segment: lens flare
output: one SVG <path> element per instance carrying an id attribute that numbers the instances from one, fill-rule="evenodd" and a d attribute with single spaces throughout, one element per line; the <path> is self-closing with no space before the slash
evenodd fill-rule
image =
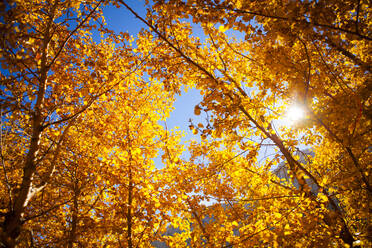
<path id="1" fill-rule="evenodd" d="M 285 120 L 285 121 L 287 124 L 288 125 L 292 125 L 294 124 L 305 117 L 305 113 L 303 108 L 297 105 L 293 105 L 289 107 L 286 113 Z"/>

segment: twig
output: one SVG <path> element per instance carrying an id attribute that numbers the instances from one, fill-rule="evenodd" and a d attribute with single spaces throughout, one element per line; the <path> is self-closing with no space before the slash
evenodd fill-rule
<path id="1" fill-rule="evenodd" d="M 47 67 L 48 68 L 49 68 L 53 65 L 55 61 L 58 57 L 59 55 L 62 51 L 67 43 L 74 33 L 76 33 L 79 28 L 87 21 L 96 10 L 103 1 L 104 0 L 100 0 L 97 4 L 84 19 L 84 20 L 79 23 L 75 28 L 74 30 L 70 32 L 66 39 L 65 39 L 54 57 Z"/>
<path id="2" fill-rule="evenodd" d="M 315 21 L 310 22 L 305 20 L 302 20 L 294 18 L 289 18 L 280 16 L 276 16 L 268 14 L 253 11 L 249 11 L 235 8 L 226 8 L 237 13 L 249 14 L 251 15 L 265 17 L 267 18 L 280 20 L 288 22 L 303 23 L 307 25 L 316 26 L 324 28 L 326 28 L 339 31 L 346 33 L 348 33 L 359 36 L 361 38 L 371 41 L 372 39 L 372 38 L 369 37 L 350 30 L 344 29 L 339 27 L 331 26 L 333 25 L 319 23 Z"/>
<path id="3" fill-rule="evenodd" d="M 356 32 L 357 33 L 359 34 L 358 27 L 359 18 L 360 8 L 360 0 L 358 0 L 357 7 L 356 22 L 355 24 Z"/>
<path id="4" fill-rule="evenodd" d="M 296 37 L 299 39 L 303 46 L 306 54 L 306 56 L 308 63 L 308 71 L 306 80 L 305 85 L 305 92 L 303 102 L 304 100 L 304 105 L 308 104 L 307 103 L 307 97 L 310 84 L 311 70 L 311 64 L 310 57 L 308 51 L 308 49 L 305 42 L 299 37 Z"/>
<path id="5" fill-rule="evenodd" d="M 0 152 L 1 157 L 1 161 L 4 173 L 5 182 L 7 187 L 9 196 L 10 202 L 9 206 L 13 206 L 12 202 L 12 197 L 11 193 L 12 191 L 7 174 L 3 152 L 4 147 L 3 144 L 3 135 L 2 131 L 3 125 L 3 116 L 2 109 L 1 107 L 0 114 L 1 121 L 0 128 L 0 148 L 1 154 Z"/>
<path id="6" fill-rule="evenodd" d="M 40 217 L 57 208 L 70 202 L 73 199 L 68 199 L 70 200 L 67 200 L 59 204 L 55 205 L 51 207 L 46 210 L 43 211 L 38 214 L 27 217 L 23 220 L 23 224 L 24 223 L 33 219 Z"/>

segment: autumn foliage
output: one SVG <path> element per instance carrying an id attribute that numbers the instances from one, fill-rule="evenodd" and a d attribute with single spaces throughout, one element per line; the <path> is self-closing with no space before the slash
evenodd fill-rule
<path id="1" fill-rule="evenodd" d="M 156 0 L 146 4 L 147 16 L 142 16 L 132 9 L 130 1 L 91 0 L 87 1 L 63 0 L 37 1 L 14 0 L 0 3 L 0 77 L 1 131 L 0 206 L 0 247 L 150 247 L 162 242 L 171 247 L 367 247 L 372 245 L 371 205 L 372 185 L 372 144 L 371 11 L 370 1 L 285 1 L 273 0 L 251 1 L 200 1 Z M 202 100 L 194 109 L 194 114 L 201 117 L 189 124 L 196 138 L 181 143 L 182 132 L 167 126 L 166 120 L 175 110 L 173 104 L 177 96 L 190 88 L 199 90 Z M 139 34 L 117 33 L 107 28 L 102 10 L 108 5 L 113 5 L 134 16 L 144 28 Z M 288 108 L 295 105 L 303 109 L 304 117 L 296 122 L 287 122 L 285 118 Z M 166 235 L 172 227 L 177 233 Z"/>

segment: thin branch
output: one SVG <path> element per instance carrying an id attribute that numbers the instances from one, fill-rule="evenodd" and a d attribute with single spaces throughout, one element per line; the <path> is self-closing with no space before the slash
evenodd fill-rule
<path id="1" fill-rule="evenodd" d="M 21 58 L 21 60 L 18 60 L 16 57 L 16 55 L 13 50 L 9 49 L 8 48 L 8 53 L 12 54 L 14 56 L 14 60 L 16 60 L 20 61 L 20 62 L 26 69 L 29 73 L 33 75 L 36 79 L 40 80 L 40 79 L 36 73 L 26 64 L 24 62 Z"/>
<path id="2" fill-rule="evenodd" d="M 200 217 L 194 208 L 191 203 L 187 198 L 186 200 L 191 210 L 192 215 L 194 216 L 197 221 L 197 222 L 199 226 L 202 231 L 203 235 L 206 239 L 206 240 L 207 245 L 210 241 L 210 237 L 208 233 L 206 231 L 202 221 L 200 218 Z"/>
<path id="3" fill-rule="evenodd" d="M 137 248 L 138 248 L 141 243 L 142 240 L 144 236 L 145 232 L 149 226 L 150 225 L 146 225 L 142 231 L 139 235 L 138 241 L 136 247 Z"/>
<path id="4" fill-rule="evenodd" d="M 53 174 L 54 173 L 58 157 L 61 150 L 62 145 L 66 136 L 67 135 L 70 128 L 73 125 L 74 121 L 72 120 L 67 126 L 63 132 L 57 144 L 56 151 L 55 149 L 54 156 L 51 162 L 51 166 L 46 174 L 42 179 L 41 183 L 35 188 L 34 194 L 35 194 L 40 191 L 46 186 Z"/>
<path id="5" fill-rule="evenodd" d="M 308 72 L 306 77 L 305 88 L 305 92 L 303 102 L 304 100 L 304 105 L 308 104 L 307 103 L 307 97 L 310 84 L 311 70 L 311 63 L 309 54 L 307 46 L 305 42 L 299 37 L 296 37 L 299 39 L 303 46 L 305 51 L 306 56 L 308 63 Z"/>
<path id="6" fill-rule="evenodd" d="M 235 243 L 232 243 L 224 246 L 221 248 L 231 248 L 234 246 L 232 245 L 237 245 L 242 243 L 252 238 L 262 232 L 272 228 L 272 226 L 268 226 L 264 228 L 247 236 L 243 238 L 241 237 L 242 239 Z M 302 202 L 300 200 L 297 205 L 291 209 L 285 214 L 284 213 L 280 219 L 281 220 L 276 221 L 273 225 L 274 226 L 279 223 L 283 221 L 284 219 L 288 218 L 289 214 L 299 207 Z"/>
<path id="7" fill-rule="evenodd" d="M 228 68 L 224 60 L 218 50 L 218 48 L 211 34 L 209 32 L 208 35 L 211 40 L 212 44 L 216 51 L 220 60 L 222 63 L 224 68 L 224 72 L 227 72 Z"/>
<path id="8" fill-rule="evenodd" d="M 348 88 L 348 89 L 352 91 L 352 89 L 344 82 L 343 78 L 338 75 L 337 76 L 333 70 L 331 70 L 331 69 L 327 62 L 325 61 L 323 53 L 320 50 L 316 43 L 314 41 L 312 42 L 318 53 L 323 63 L 334 78 L 335 80 L 343 91 L 346 93 L 346 91 L 344 90 L 343 84 Z M 340 80 L 344 83 L 342 84 L 341 84 Z"/>
<path id="9" fill-rule="evenodd" d="M 116 83 L 112 85 L 112 86 L 98 94 L 94 96 L 91 96 L 91 98 L 88 102 L 88 103 L 75 113 L 69 116 L 53 122 L 50 122 L 42 126 L 42 130 L 43 130 L 52 125 L 56 125 L 70 120 L 76 117 L 82 113 L 86 110 L 101 96 L 109 92 L 137 70 L 151 55 L 150 51 L 145 58 L 131 70 L 125 75 Z M 105 85 L 106 84 L 101 84 L 103 85 L 98 89 L 101 90 Z M 157 45 L 154 49 L 158 47 Z"/>
<path id="10" fill-rule="evenodd" d="M 86 215 L 87 214 L 93 209 L 100 198 L 102 194 L 106 189 L 106 187 L 103 187 L 100 191 L 97 197 L 93 203 L 89 205 L 88 203 L 89 207 L 90 206 L 85 212 L 83 215 Z"/>
<path id="11" fill-rule="evenodd" d="M 35 164 L 37 165 L 35 166 L 39 165 L 39 164 L 49 153 L 55 144 L 56 142 L 57 141 L 48 137 L 46 138 L 51 141 L 51 143 L 47 149 L 39 159 L 37 160 Z"/>
<path id="12" fill-rule="evenodd" d="M 313 35 L 316 37 L 321 40 L 322 40 L 331 47 L 335 49 L 343 55 L 351 60 L 362 69 L 365 71 L 371 72 L 371 65 L 363 61 L 355 55 L 344 48 L 337 44 L 328 37 L 324 37 L 321 35 Z"/>
<path id="13" fill-rule="evenodd" d="M 301 196 L 295 195 L 286 195 L 284 196 L 275 196 L 259 198 L 247 199 L 240 199 L 236 201 L 240 201 L 249 202 L 252 201 L 260 201 L 276 199 L 287 198 L 297 198 Z"/>
<path id="14" fill-rule="evenodd" d="M 361 34 L 360 33 L 334 26 L 327 24 L 323 24 L 315 21 L 307 22 L 309 21 L 293 18 L 289 18 L 280 16 L 276 16 L 268 14 L 258 12 L 239 9 L 230 7 L 231 8 L 226 8 L 237 13 L 255 15 L 253 16 L 258 16 L 285 21 L 288 22 L 303 23 L 307 25 L 314 26 L 316 26 L 329 29 L 351 34 L 358 36 L 363 39 L 370 41 L 372 41 L 372 38 L 369 37 Z"/>
<path id="15" fill-rule="evenodd" d="M 74 33 L 76 33 L 79 28 L 87 21 L 96 10 L 103 1 L 104 0 L 100 0 L 97 4 L 84 19 L 84 20 L 79 23 L 75 28 L 74 30 L 70 32 L 66 39 L 65 39 L 54 57 L 47 67 L 48 68 L 50 68 L 54 63 L 58 57 L 59 55 L 62 51 L 67 43 Z"/>
<path id="16" fill-rule="evenodd" d="M 12 192 L 11 186 L 9 182 L 5 165 L 5 161 L 3 152 L 4 148 L 3 139 L 3 131 L 2 133 L 3 125 L 3 114 L 2 109 L 1 107 L 0 114 L 1 121 L 0 130 L 0 149 L 1 161 L 4 173 L 5 182 L 6 186 L 7 186 L 10 203 L 9 206 L 14 206 L 12 205 L 13 199 L 12 201 L 12 196 L 11 192 Z"/>
<path id="17" fill-rule="evenodd" d="M 235 53 L 243 57 L 252 62 L 259 64 L 261 67 L 262 65 L 258 63 L 258 61 L 252 58 L 251 58 L 244 54 L 238 51 L 234 48 L 231 45 L 224 37 L 223 41 L 224 40 L 226 45 Z"/>
<path id="18" fill-rule="evenodd" d="M 117 0 L 126 7 L 134 16 L 140 20 L 145 24 L 154 32 L 164 41 L 172 48 L 180 54 L 183 58 L 196 67 L 204 73 L 209 77 L 214 80 L 217 81 L 217 79 L 208 71 L 196 62 L 184 54 L 186 53 L 183 52 L 178 48 L 171 42 L 170 43 L 169 39 L 159 32 L 159 30 L 143 18 L 140 16 L 122 0 Z"/>
<path id="19" fill-rule="evenodd" d="M 358 0 L 357 6 L 356 21 L 355 25 L 356 33 L 359 33 L 358 26 L 359 21 L 360 7 L 360 0 Z"/>
<path id="20" fill-rule="evenodd" d="M 42 216 L 57 208 L 66 204 L 70 202 L 73 199 L 68 199 L 70 200 L 67 200 L 59 204 L 55 205 L 52 207 L 48 208 L 48 209 L 41 212 L 35 215 L 30 216 L 25 218 L 23 221 L 23 223 L 24 223 L 31 220 Z"/>
<path id="21" fill-rule="evenodd" d="M 305 106 L 307 107 L 307 111 L 327 130 L 331 137 L 341 145 L 348 154 L 352 160 L 354 165 L 359 172 L 361 176 L 362 180 L 366 186 L 369 193 L 370 195 L 372 192 L 372 188 L 362 169 L 359 164 L 358 160 L 352 151 L 350 147 L 345 145 L 343 141 L 319 118 L 316 115 L 309 106 Z"/>

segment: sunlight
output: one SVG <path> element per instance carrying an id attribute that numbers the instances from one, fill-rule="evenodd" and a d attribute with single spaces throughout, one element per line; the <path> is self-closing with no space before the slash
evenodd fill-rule
<path id="1" fill-rule="evenodd" d="M 284 120 L 287 126 L 288 125 L 292 125 L 299 121 L 300 120 L 304 118 L 305 114 L 304 109 L 298 105 L 293 105 L 289 107 L 286 113 Z"/>

